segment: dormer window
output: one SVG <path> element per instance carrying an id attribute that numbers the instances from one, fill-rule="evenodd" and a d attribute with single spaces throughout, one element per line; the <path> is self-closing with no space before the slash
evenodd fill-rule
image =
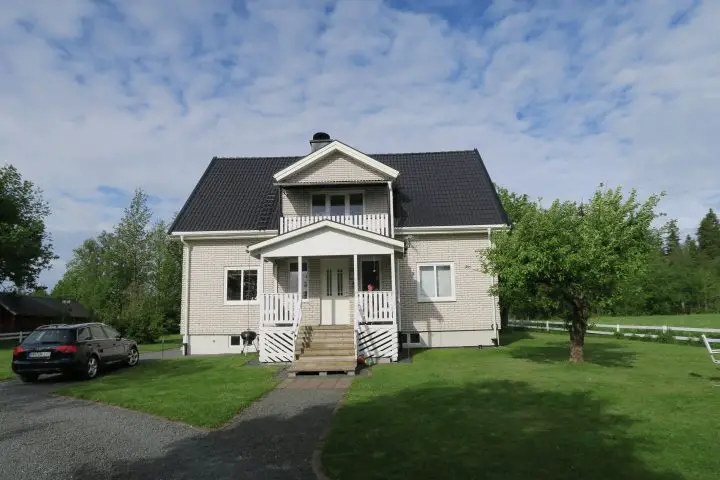
<path id="1" fill-rule="evenodd" d="M 311 195 L 311 216 L 333 216 L 364 215 L 364 197 L 362 192 L 349 192 L 347 193 L 319 193 Z"/>

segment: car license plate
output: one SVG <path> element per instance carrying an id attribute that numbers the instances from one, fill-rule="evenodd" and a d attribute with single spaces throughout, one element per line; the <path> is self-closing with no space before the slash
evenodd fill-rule
<path id="1" fill-rule="evenodd" d="M 32 359 L 33 358 L 50 358 L 51 354 L 51 352 L 29 352 L 29 353 L 28 357 Z"/>

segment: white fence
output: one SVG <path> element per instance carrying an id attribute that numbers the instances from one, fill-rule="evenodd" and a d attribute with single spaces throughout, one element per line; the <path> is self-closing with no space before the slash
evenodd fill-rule
<path id="1" fill-rule="evenodd" d="M 698 333 L 698 337 L 682 336 L 672 336 L 677 340 L 692 340 L 701 341 L 700 335 L 710 333 L 720 333 L 720 329 L 701 328 L 661 325 L 661 326 L 634 325 L 612 324 L 596 324 L 589 321 L 587 333 L 605 335 L 612 335 L 621 334 L 625 336 L 657 338 L 658 334 L 647 334 L 632 332 L 623 332 L 623 330 L 634 330 L 663 332 L 663 333 L 676 331 Z M 568 331 L 563 321 L 509 320 L 509 326 L 548 331 Z"/>
<path id="2" fill-rule="evenodd" d="M 284 216 L 280 218 L 280 235 L 324 220 L 328 220 L 387 236 L 389 235 L 389 215 L 384 213 L 379 214 L 351 215 L 325 216 Z"/>
<path id="3" fill-rule="evenodd" d="M 17 344 L 22 343 L 23 339 L 27 337 L 32 332 L 28 331 L 29 332 L 20 332 L 4 333 L 0 333 L 0 342 L 18 341 Z"/>

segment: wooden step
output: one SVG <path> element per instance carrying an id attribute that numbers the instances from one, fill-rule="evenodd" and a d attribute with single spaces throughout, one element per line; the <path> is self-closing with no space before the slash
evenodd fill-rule
<path id="1" fill-rule="evenodd" d="M 294 377 L 298 373 L 318 373 L 321 375 L 325 375 L 332 372 L 342 372 L 348 375 L 354 375 L 357 364 L 356 361 L 340 361 L 336 362 L 322 362 L 294 363 L 288 371 L 289 377 Z"/>
<path id="2" fill-rule="evenodd" d="M 297 359 L 295 363 L 302 363 L 300 364 L 311 363 L 315 364 L 324 363 L 351 362 L 357 363 L 357 359 L 353 353 L 349 355 L 326 355 L 308 356 L 304 354 Z"/>

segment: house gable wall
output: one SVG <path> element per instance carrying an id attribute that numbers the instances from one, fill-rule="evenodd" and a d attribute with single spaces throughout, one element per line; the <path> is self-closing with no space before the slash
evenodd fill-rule
<path id="1" fill-rule="evenodd" d="M 283 182 L 290 183 L 329 183 L 353 181 L 383 181 L 392 180 L 388 176 L 371 168 L 352 158 L 342 153 L 334 152 L 321 159 L 283 180 Z"/>

